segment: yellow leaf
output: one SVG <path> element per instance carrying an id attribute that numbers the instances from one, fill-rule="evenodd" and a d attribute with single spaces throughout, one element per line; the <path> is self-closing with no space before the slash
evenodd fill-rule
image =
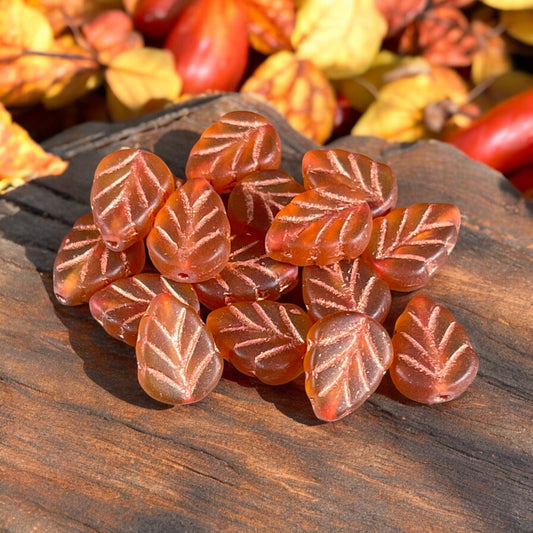
<path id="1" fill-rule="evenodd" d="M 432 104 L 450 101 L 458 106 L 465 104 L 468 97 L 467 86 L 457 73 L 450 68 L 442 67 L 433 67 L 429 73 L 400 78 L 385 84 L 379 92 L 377 99 L 360 118 L 352 130 L 352 134 L 364 136 L 377 136 L 396 141 L 412 141 L 431 135 L 424 121 L 426 108 Z"/>
<path id="2" fill-rule="evenodd" d="M 504 26 L 509 34 L 516 39 L 528 45 L 533 45 L 533 7 L 532 9 L 528 9 L 509 11 L 502 11 L 500 14 L 501 22 Z"/>
<path id="3" fill-rule="evenodd" d="M 89 71 L 95 73 L 100 67 L 92 58 L 90 52 L 80 47 L 70 34 L 54 41 L 51 29 L 43 15 L 32 8 L 19 5 L 20 0 L 15 0 L 10 11 L 0 12 L 0 101 L 7 106 L 32 105 L 41 102 L 47 92 L 54 86 L 56 94 L 62 83 L 63 89 L 76 73 Z M 35 25 L 36 34 L 39 38 L 26 35 L 27 29 L 25 25 L 27 21 Z M 21 12 L 26 18 L 22 20 L 17 19 Z M 6 24 L 11 24 L 11 30 L 4 29 Z M 0 0 L 0 4 L 5 0 Z"/>
<path id="4" fill-rule="evenodd" d="M 32 7 L 25 5 L 22 0 L 0 0 L 0 48 L 45 51 L 52 45 L 54 36 L 51 26 L 45 16 L 36 9 Z"/>
<path id="5" fill-rule="evenodd" d="M 357 75 L 367 70 L 371 65 L 381 46 L 382 40 L 386 33 L 387 25 L 384 18 L 375 6 L 374 0 L 320 0 L 304 0 L 296 15 L 296 23 L 292 38 L 292 44 L 299 58 L 310 60 L 317 66 L 331 79 L 345 78 Z"/>
<path id="6" fill-rule="evenodd" d="M 375 99 L 378 91 L 387 81 L 387 77 L 395 72 L 403 72 L 403 76 L 430 71 L 429 63 L 422 57 L 401 56 L 385 50 L 379 52 L 370 68 L 364 73 L 354 77 L 338 80 L 335 81 L 335 86 L 340 93 L 344 94 L 353 108 L 360 112 L 364 112 Z"/>
<path id="7" fill-rule="evenodd" d="M 46 152 L 36 143 L 32 140 L 27 132 L 17 124 L 13 123 L 10 115 L 2 104 L 0 104 L 0 191 L 19 186 L 28 181 L 43 176 L 61 174 L 69 164 L 56 156 Z"/>
<path id="8" fill-rule="evenodd" d="M 164 105 L 175 101 L 181 92 L 182 82 L 175 69 L 173 56 L 170 51 L 154 48 L 145 47 L 127 51 L 115 57 L 110 63 L 105 75 L 108 86 L 108 93 L 111 115 L 116 121 L 134 117 L 156 109 L 160 109 Z"/>
<path id="9" fill-rule="evenodd" d="M 290 51 L 280 51 L 268 57 L 245 82 L 240 91 L 244 93 L 252 93 L 274 106 L 286 119 L 294 129 L 319 143 L 325 142 L 332 133 L 336 108 L 336 100 L 333 88 L 322 72 L 312 62 L 298 58 Z"/>
<path id="10" fill-rule="evenodd" d="M 3 58 L 9 56 L 22 50 L 30 50 L 45 51 L 50 48 L 54 40 L 54 36 L 52 28 L 44 15 L 35 9 L 24 4 L 22 0 L 0 0 L 0 54 Z"/>
<path id="11" fill-rule="evenodd" d="M 533 8 L 533 0 L 482 0 L 482 2 L 490 7 L 501 10 L 513 10 Z"/>
<path id="12" fill-rule="evenodd" d="M 79 46 L 73 36 L 66 34 L 55 41 L 54 52 L 80 58 L 71 60 L 56 58 L 51 58 L 48 73 L 54 75 L 50 80 L 50 84 L 45 90 L 41 100 L 46 108 L 53 109 L 71 104 L 92 90 L 96 89 L 103 81 L 103 71 L 92 58 L 82 59 L 87 52 Z"/>
<path id="13" fill-rule="evenodd" d="M 472 21 L 472 27 L 478 38 L 481 44 L 472 57 L 471 71 L 470 76 L 474 85 L 478 85 L 484 81 L 494 79 L 511 70 L 513 66 L 507 46 L 507 41 L 490 26 L 484 22 L 479 20 Z"/>

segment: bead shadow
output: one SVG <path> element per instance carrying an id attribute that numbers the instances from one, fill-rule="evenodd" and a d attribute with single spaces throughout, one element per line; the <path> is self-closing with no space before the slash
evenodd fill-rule
<path id="1" fill-rule="evenodd" d="M 70 346 L 74 352 L 83 362 L 83 370 L 90 379 L 99 386 L 120 400 L 139 407 L 158 410 L 164 410 L 172 407 L 152 399 L 146 394 L 138 383 L 137 374 L 137 366 L 134 347 L 128 345 L 108 335 L 102 327 L 92 318 L 87 304 L 71 307 L 63 306 L 56 301 L 53 290 L 51 277 L 43 277 L 43 281 L 57 316 L 68 330 Z"/>

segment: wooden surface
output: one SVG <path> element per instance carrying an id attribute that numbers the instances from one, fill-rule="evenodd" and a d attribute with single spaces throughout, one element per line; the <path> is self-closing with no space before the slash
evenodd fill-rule
<path id="1" fill-rule="evenodd" d="M 291 531 L 524 532 L 533 530 L 532 362 L 533 228 L 531 208 L 500 175 L 435 141 L 402 146 L 375 139 L 344 138 L 334 144 L 367 154 L 391 165 L 399 178 L 399 206 L 422 201 L 444 201 L 458 204 L 463 222 L 458 243 L 449 261 L 423 292 L 448 307 L 467 330 L 481 361 L 478 377 L 461 399 L 431 408 L 408 401 L 395 392 L 387 375 L 377 392 L 360 409 L 339 422 L 328 424 L 315 420 L 301 380 L 275 388 L 241 376 L 229 367 L 214 392 L 199 404 L 171 409 L 148 399 L 137 383 L 133 349 L 109 338 L 91 318 L 86 306 L 70 308 L 57 305 L 52 293 L 50 271 L 58 245 L 76 218 L 89 210 L 88 200 L 93 171 L 101 157 L 120 146 L 144 146 L 161 155 L 176 174 L 182 176 L 187 154 L 203 129 L 229 110 L 252 109 L 273 119 L 283 139 L 283 168 L 298 177 L 301 155 L 314 144 L 293 132 L 274 111 L 244 96 L 224 95 L 194 100 L 161 114 L 126 125 L 87 124 L 60 135 L 46 145 L 73 161 L 65 175 L 37 180 L 0 198 L 0 531 L 115 532 Z M 396 295 L 389 327 L 410 295 Z"/>

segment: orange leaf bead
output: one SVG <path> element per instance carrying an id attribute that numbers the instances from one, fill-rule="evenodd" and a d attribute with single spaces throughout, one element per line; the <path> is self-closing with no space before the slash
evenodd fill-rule
<path id="1" fill-rule="evenodd" d="M 222 375 L 223 361 L 215 345 L 212 337 L 196 311 L 167 293 L 161 293 L 152 300 L 144 316 L 140 322 L 136 350 L 139 383 L 148 395 L 161 402 L 176 405 L 193 403 L 202 400 L 216 387 Z"/>
<path id="2" fill-rule="evenodd" d="M 426 296 L 416 295 L 409 303 L 404 311 L 396 321 L 395 330 L 392 340 L 395 356 L 390 372 L 392 380 L 396 387 L 404 396 L 421 403 L 432 404 L 453 400 L 463 393 L 475 378 L 478 370 L 479 360 L 469 341 L 465 330 L 455 319 L 452 313 Z"/>
<path id="3" fill-rule="evenodd" d="M 124 251 L 116 252 L 109 249 L 105 244 L 94 222 L 93 215 L 89 213 L 79 218 L 75 223 L 72 229 L 63 239 L 54 262 L 53 271 L 53 280 L 54 292 L 58 301 L 65 305 L 78 305 L 88 301 L 94 293 L 115 280 L 139 273 L 143 269 L 145 262 L 145 250 L 143 241 L 139 241 Z"/>
<path id="4" fill-rule="evenodd" d="M 281 161 L 281 141 L 275 128 L 264 116 L 248 111 L 234 111 L 226 114 L 204 131 L 200 138 L 192 148 L 185 168 L 187 179 L 194 179 L 201 178 L 209 180 L 217 192 L 222 193 L 230 191 L 235 183 L 253 171 L 264 169 L 277 169 Z"/>
<path id="5" fill-rule="evenodd" d="M 153 228 L 147 238 L 147 246 L 151 261 L 162 275 L 176 281 L 194 283 L 207 280 L 215 275 L 223 269 L 230 255 L 230 227 L 223 202 L 206 179 L 188 180 L 171 195 L 156 217 Z"/>
<path id="6" fill-rule="evenodd" d="M 392 290 L 401 291 L 410 291 L 418 289 L 426 285 L 434 274 L 446 261 L 457 241 L 460 224 L 460 213 L 457 207 L 451 204 L 437 203 L 419 203 L 403 208 L 394 209 L 385 216 L 374 218 L 371 238 L 364 255 L 371 263 L 378 276 L 385 280 Z"/>
<path id="7" fill-rule="evenodd" d="M 165 163 L 155 154 L 143 150 L 127 148 L 115 151 L 104 157 L 97 166 L 92 187 L 90 200 L 95 222 L 107 246 L 114 251 L 120 251 L 143 239 L 150 231 L 155 215 L 175 188 L 173 175 Z"/>
<path id="8" fill-rule="evenodd" d="M 268 254 L 274 259 L 300 266 L 316 264 L 325 265 L 342 259 L 358 257 L 368 244 L 372 226 L 371 212 L 367 202 L 362 199 L 359 192 L 343 184 L 331 183 L 331 184 L 297 194 L 289 204 L 279 211 L 265 237 L 265 244 Z"/>

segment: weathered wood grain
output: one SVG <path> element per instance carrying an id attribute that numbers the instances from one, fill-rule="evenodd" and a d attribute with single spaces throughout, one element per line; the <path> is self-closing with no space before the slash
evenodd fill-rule
<path id="1" fill-rule="evenodd" d="M 163 157 L 178 176 L 183 174 L 187 153 L 203 129 L 228 110 L 249 109 L 265 114 L 278 126 L 283 143 L 283 168 L 298 177 L 301 155 L 314 144 L 295 133 L 273 110 L 242 95 L 217 95 L 195 100 L 127 126 L 92 124 L 72 129 L 49 142 L 47 147 L 73 161 L 64 176 L 41 179 L 15 190 L 0 201 L 0 530 L 52 532 L 287 531 L 525 532 L 533 530 L 532 344 L 533 244 L 532 209 L 497 172 L 467 159 L 451 147 L 432 141 L 400 146 L 376 139 L 344 138 L 334 145 L 365 153 L 391 165 L 399 178 L 399 206 L 420 201 L 449 201 L 461 207 L 463 224 L 457 245 L 448 263 L 422 292 L 449 307 L 467 331 L 480 357 L 480 374 L 465 395 L 451 403 L 428 408 L 400 397 L 387 376 L 378 390 L 359 410 L 339 422 L 327 424 L 315 420 L 300 379 L 283 387 L 269 387 L 227 368 L 217 389 L 201 403 L 172 409 L 148 399 L 137 383 L 133 349 L 108 337 L 84 307 L 69 308 L 58 305 L 53 298 L 50 269 L 59 243 L 75 219 L 89 210 L 88 200 L 93 171 L 102 156 L 123 145 L 148 147 Z M 389 328 L 410 295 L 395 295 Z"/>

